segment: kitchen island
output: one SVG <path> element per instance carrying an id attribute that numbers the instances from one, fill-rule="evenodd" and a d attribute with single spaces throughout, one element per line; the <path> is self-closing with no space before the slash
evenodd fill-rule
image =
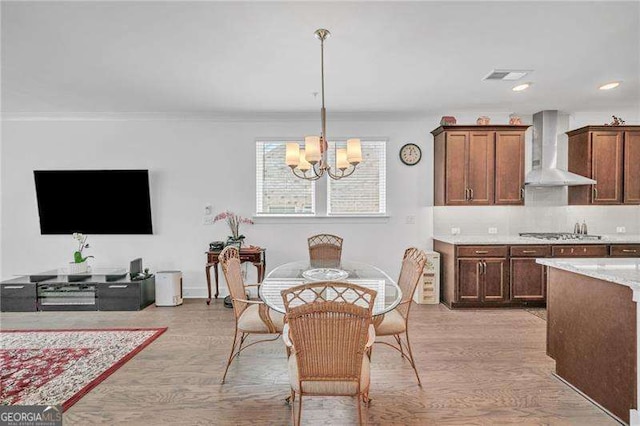
<path id="1" fill-rule="evenodd" d="M 547 354 L 556 361 L 556 375 L 623 422 L 634 425 L 640 425 L 638 413 L 638 340 L 638 302 L 640 298 L 640 258 L 615 259 L 611 258 L 555 259 L 537 259 L 538 263 L 547 266 L 547 307 L 548 311 L 547 332 Z"/>

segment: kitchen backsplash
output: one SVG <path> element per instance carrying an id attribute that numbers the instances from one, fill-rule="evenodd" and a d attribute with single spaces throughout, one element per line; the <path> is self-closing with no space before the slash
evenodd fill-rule
<path id="1" fill-rule="evenodd" d="M 586 221 L 590 234 L 616 234 L 616 227 L 624 227 L 627 234 L 640 234 L 640 206 L 572 206 L 552 204 L 548 205 L 541 205 L 537 202 L 535 206 L 491 206 L 433 207 L 433 227 L 434 235 L 451 235 L 451 228 L 460 228 L 460 234 L 467 235 L 488 235 L 489 228 L 497 228 L 497 235 L 511 235 L 523 232 L 573 232 L 575 222 Z"/>

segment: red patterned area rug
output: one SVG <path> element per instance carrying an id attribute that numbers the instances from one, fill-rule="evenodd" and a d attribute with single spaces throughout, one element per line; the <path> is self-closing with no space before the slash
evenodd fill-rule
<path id="1" fill-rule="evenodd" d="M 129 329 L 33 330 L 0 330 L 0 405 L 61 405 L 66 410 L 162 334 L 168 328 L 133 328 Z"/>

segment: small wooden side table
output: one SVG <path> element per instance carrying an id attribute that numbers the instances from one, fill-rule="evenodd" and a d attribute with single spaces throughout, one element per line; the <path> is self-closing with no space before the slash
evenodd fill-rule
<path id="1" fill-rule="evenodd" d="M 266 249 L 264 248 L 253 246 L 240 248 L 240 259 L 241 263 L 248 262 L 252 263 L 257 268 L 258 282 L 259 284 L 263 281 L 266 268 Z M 212 299 L 211 290 L 211 283 L 210 270 L 213 265 L 214 271 L 215 285 L 216 289 L 215 294 L 215 298 L 218 298 L 219 292 L 219 284 L 218 265 L 219 261 L 218 257 L 222 250 L 217 250 L 215 251 L 209 251 L 205 252 L 207 256 L 207 262 L 205 266 L 205 270 L 207 282 L 208 294 L 207 305 L 209 305 Z"/>

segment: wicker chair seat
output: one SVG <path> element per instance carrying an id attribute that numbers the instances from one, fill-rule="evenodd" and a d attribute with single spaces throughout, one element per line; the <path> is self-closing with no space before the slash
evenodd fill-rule
<path id="1" fill-rule="evenodd" d="M 384 318 L 380 324 L 375 327 L 375 331 L 377 336 L 384 336 L 395 335 L 400 333 L 404 333 L 406 329 L 406 321 L 398 311 L 395 309 L 385 314 L 384 313 Z"/>
<path id="2" fill-rule="evenodd" d="M 245 333 L 270 333 L 267 325 L 260 316 L 258 304 L 251 304 L 244 310 L 238 319 L 237 326 L 239 330 Z M 269 316 L 274 324 L 278 333 L 282 332 L 284 324 L 284 315 L 276 311 L 269 310 Z"/>
<path id="3" fill-rule="evenodd" d="M 352 381 L 331 381 L 325 380 L 313 381 L 309 380 L 302 382 L 303 391 L 305 394 L 322 395 L 351 395 L 358 394 L 357 383 Z M 300 393 L 298 375 L 298 366 L 295 352 L 292 352 L 288 360 L 288 368 L 291 386 L 295 392 Z M 360 387 L 361 392 L 367 393 L 369 389 L 370 379 L 370 362 L 368 356 L 364 355 L 361 368 Z"/>

